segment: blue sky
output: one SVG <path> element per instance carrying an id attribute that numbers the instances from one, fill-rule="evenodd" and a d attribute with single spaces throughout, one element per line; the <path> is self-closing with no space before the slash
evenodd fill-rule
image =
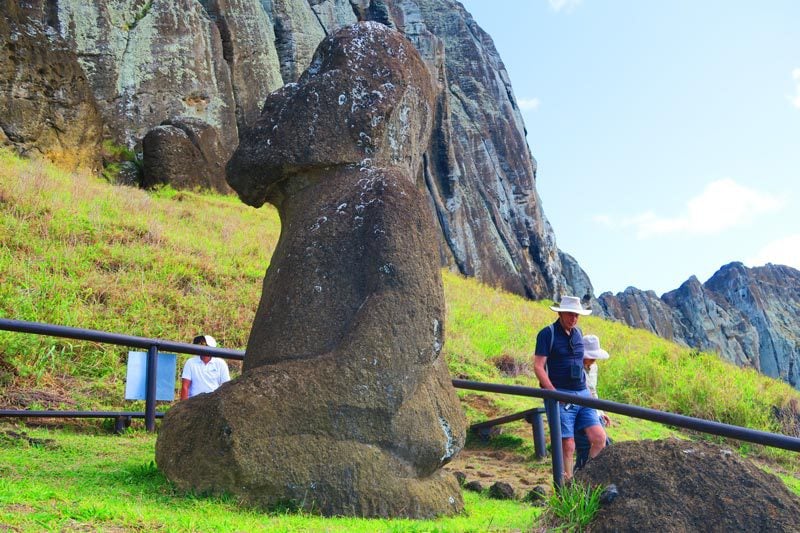
<path id="1" fill-rule="evenodd" d="M 523 112 L 529 146 L 538 163 L 537 186 L 545 213 L 554 228 L 559 248 L 575 257 L 590 277 L 597 293 L 622 291 L 629 285 L 661 294 L 678 287 L 693 274 L 703 283 L 723 265 L 736 260 L 752 267 L 770 262 L 800 268 L 800 1 L 688 0 L 467 0 L 461 2 L 493 39 L 512 81 L 514 93 Z"/>

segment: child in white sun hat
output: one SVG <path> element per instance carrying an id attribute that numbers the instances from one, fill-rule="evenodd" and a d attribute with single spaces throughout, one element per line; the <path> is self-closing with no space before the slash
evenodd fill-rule
<path id="1" fill-rule="evenodd" d="M 598 371 L 597 360 L 604 360 L 610 357 L 609 353 L 601 348 L 599 339 L 596 335 L 588 334 L 583 336 L 584 348 L 584 353 L 583 364 L 586 375 L 586 384 L 593 398 L 599 398 L 597 393 Z M 584 432 L 576 432 L 575 437 L 576 452 L 575 453 L 576 460 L 575 469 L 581 468 L 587 461 L 590 448 L 590 444 Z M 597 412 L 603 426 L 607 427 L 611 425 L 611 420 L 604 412 L 598 409 Z M 606 445 L 610 444 L 610 439 L 608 439 Z"/>

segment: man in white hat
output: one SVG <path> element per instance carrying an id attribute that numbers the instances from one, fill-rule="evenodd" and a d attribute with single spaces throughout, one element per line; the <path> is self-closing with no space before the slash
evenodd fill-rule
<path id="1" fill-rule="evenodd" d="M 534 357 L 534 371 L 541 387 L 582 397 L 591 397 L 583 367 L 584 351 L 583 335 L 577 325 L 580 316 L 591 314 L 591 310 L 583 309 L 579 298 L 572 296 L 564 296 L 558 306 L 551 306 L 551 310 L 558 312 L 558 319 L 552 324 L 544 328 L 538 333 Z M 605 447 L 606 435 L 596 410 L 576 404 L 562 402 L 558 402 L 560 412 L 563 456 L 566 479 L 571 479 L 573 471 L 573 459 L 575 448 L 574 432 L 584 430 L 591 445 L 589 455 L 592 459 Z"/>
<path id="2" fill-rule="evenodd" d="M 186 361 L 181 375 L 182 381 L 180 399 L 184 400 L 202 393 L 213 392 L 222 384 L 230 380 L 229 369 L 224 359 L 212 357 L 208 355 L 192 356 Z M 193 340 L 193 344 L 203 345 L 211 347 L 217 347 L 216 339 L 209 335 L 198 335 Z"/>

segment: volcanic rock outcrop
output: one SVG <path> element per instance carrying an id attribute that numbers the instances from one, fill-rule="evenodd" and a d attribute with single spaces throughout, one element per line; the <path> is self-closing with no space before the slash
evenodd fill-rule
<path id="1" fill-rule="evenodd" d="M 632 326 L 647 329 L 665 338 L 705 351 L 719 353 L 721 357 L 740 366 L 751 367 L 768 376 L 781 379 L 800 390 L 800 336 L 795 318 L 800 314 L 800 271 L 787 266 L 769 264 L 763 267 L 747 268 L 742 263 L 734 262 L 722 267 L 703 285 L 694 275 L 677 289 L 666 293 L 660 298 L 652 291 L 644 291 L 631 287 L 615 295 L 604 293 L 598 299 L 607 316 L 621 320 Z"/>
<path id="2" fill-rule="evenodd" d="M 0 2 L 0 145 L 14 145 L 19 153 L 29 155 L 40 154 L 67 167 L 100 168 L 99 150 L 103 124 L 88 80 L 78 61 L 75 51 L 49 26 L 47 13 L 16 2 Z"/>
<path id="3" fill-rule="evenodd" d="M 219 140 L 216 129 L 197 119 L 183 118 L 167 121 L 149 131 L 142 141 L 143 151 L 143 169 L 141 185 L 148 188 L 156 185 L 169 183 L 174 187 L 182 189 L 202 188 L 215 190 L 222 193 L 232 192 L 225 180 L 225 172 L 224 168 L 228 158 L 228 153 Z"/>
<path id="4" fill-rule="evenodd" d="M 246 134 L 228 165 L 228 181 L 246 203 L 257 207 L 268 201 L 279 209 L 283 231 L 264 281 L 262 297 L 248 343 L 242 375 L 211 394 L 196 396 L 169 409 L 159 434 L 156 451 L 158 466 L 180 489 L 234 495 L 253 506 L 266 507 L 287 503 L 327 515 L 430 517 L 458 512 L 463 506 L 456 478 L 440 469 L 463 447 L 466 423 L 441 354 L 445 308 L 432 220 L 420 186 L 422 157 L 429 141 L 434 101 L 433 78 L 413 46 L 401 34 L 377 23 L 361 23 L 345 28 L 323 41 L 299 83 L 285 86 L 268 97 L 261 117 Z"/>

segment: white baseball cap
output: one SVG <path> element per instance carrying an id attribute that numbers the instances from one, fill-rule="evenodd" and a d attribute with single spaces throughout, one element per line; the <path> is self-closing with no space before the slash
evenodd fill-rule
<path id="1" fill-rule="evenodd" d="M 194 338 L 192 342 L 194 344 L 204 344 L 210 347 L 217 347 L 217 343 L 213 336 L 207 335 L 199 335 Z"/>

